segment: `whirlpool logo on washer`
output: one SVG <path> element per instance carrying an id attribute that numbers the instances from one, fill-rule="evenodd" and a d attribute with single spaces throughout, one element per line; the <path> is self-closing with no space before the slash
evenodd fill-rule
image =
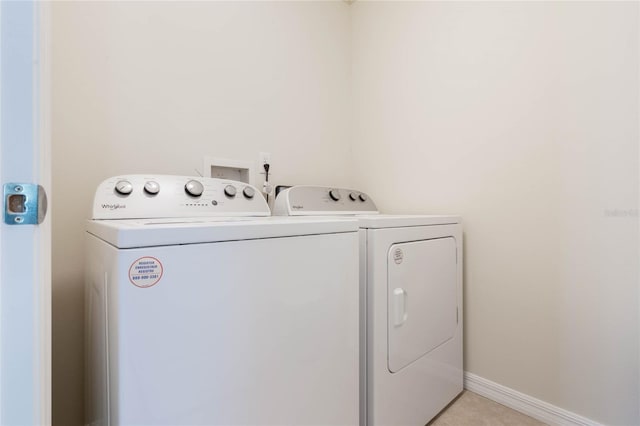
<path id="1" fill-rule="evenodd" d="M 304 208 L 304 206 L 302 205 L 291 205 L 292 209 L 297 210 L 305 209 Z"/>
<path id="2" fill-rule="evenodd" d="M 394 262 L 397 264 L 401 264 L 403 261 L 404 255 L 402 249 L 398 248 L 396 248 L 393 253 Z"/>
<path id="3" fill-rule="evenodd" d="M 114 210 L 127 208 L 126 207 L 126 205 L 122 204 L 103 204 L 101 205 L 102 209 Z"/>

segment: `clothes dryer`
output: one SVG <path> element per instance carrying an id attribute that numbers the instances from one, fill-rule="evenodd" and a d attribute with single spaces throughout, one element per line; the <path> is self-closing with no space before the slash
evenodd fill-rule
<path id="1" fill-rule="evenodd" d="M 358 226 L 354 219 L 300 218 L 272 218 L 263 197 L 251 185 L 227 180 L 173 176 L 129 175 L 107 179 L 97 187 L 92 218 L 87 224 L 87 423 L 94 425 L 251 425 L 358 424 Z"/>
<path id="2" fill-rule="evenodd" d="M 457 216 L 385 215 L 379 214 L 374 202 L 364 192 L 346 189 L 295 185 L 279 194 L 274 204 L 274 214 L 307 217 L 320 215 L 358 218 L 360 230 L 360 355 L 360 424 L 374 426 L 425 425 L 454 399 L 463 390 L 462 233 L 461 218 Z"/>

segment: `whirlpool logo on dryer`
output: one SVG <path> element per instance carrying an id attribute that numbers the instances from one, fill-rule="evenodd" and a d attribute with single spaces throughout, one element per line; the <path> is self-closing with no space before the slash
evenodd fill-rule
<path id="1" fill-rule="evenodd" d="M 101 206 L 103 209 L 114 210 L 127 208 L 125 204 L 103 204 Z"/>

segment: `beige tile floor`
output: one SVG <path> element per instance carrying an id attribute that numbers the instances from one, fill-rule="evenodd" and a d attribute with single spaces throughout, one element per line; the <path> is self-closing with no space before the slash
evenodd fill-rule
<path id="1" fill-rule="evenodd" d="M 474 393 L 465 390 L 460 396 L 433 420 L 427 426 L 543 426 L 546 424 Z"/>

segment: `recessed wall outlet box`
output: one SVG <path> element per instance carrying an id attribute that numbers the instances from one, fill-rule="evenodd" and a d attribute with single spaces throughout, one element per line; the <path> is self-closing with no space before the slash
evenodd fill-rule
<path id="1" fill-rule="evenodd" d="M 205 157 L 203 167 L 204 177 L 208 177 L 233 180 L 239 181 L 251 184 L 251 177 L 252 163 L 250 162 L 213 157 Z"/>

